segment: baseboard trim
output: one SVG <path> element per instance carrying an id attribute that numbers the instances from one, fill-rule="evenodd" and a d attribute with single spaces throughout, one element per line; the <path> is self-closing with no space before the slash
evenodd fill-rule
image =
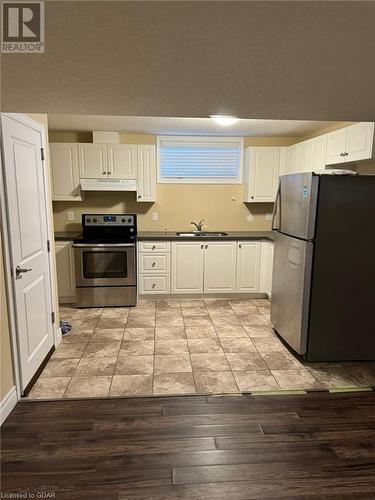
<path id="1" fill-rule="evenodd" d="M 219 299 L 235 300 L 236 299 L 255 299 L 259 298 L 261 299 L 269 297 L 266 293 L 256 292 L 249 292 L 247 293 L 209 293 L 203 294 L 199 293 L 195 294 L 190 294 L 186 293 L 182 294 L 154 294 L 150 293 L 142 294 L 138 294 L 138 299 L 152 299 L 156 300 L 171 299 L 197 299 L 201 300 L 214 298 Z"/>
<path id="2" fill-rule="evenodd" d="M 16 388 L 17 387 L 13 386 L 1 401 L 0 405 L 0 409 L 1 421 L 0 425 L 2 425 L 13 409 L 17 403 L 17 395 Z"/>

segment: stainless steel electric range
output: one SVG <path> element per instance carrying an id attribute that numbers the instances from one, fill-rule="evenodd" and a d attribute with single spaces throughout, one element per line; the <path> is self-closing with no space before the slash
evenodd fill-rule
<path id="1" fill-rule="evenodd" d="M 75 260 L 76 294 L 76 307 L 98 307 L 131 306 L 136 305 L 137 290 L 136 285 L 136 238 L 137 230 L 135 214 L 82 214 L 82 221 L 83 235 L 79 240 L 75 240 L 73 245 Z"/>

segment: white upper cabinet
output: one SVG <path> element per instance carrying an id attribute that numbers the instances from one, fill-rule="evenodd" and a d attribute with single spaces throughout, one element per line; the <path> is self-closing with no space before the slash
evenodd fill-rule
<path id="1" fill-rule="evenodd" d="M 78 156 L 78 144 L 74 143 L 50 143 L 51 179 L 52 177 L 52 199 L 56 201 L 82 201 L 80 190 L 80 182 Z"/>
<path id="2" fill-rule="evenodd" d="M 205 243 L 204 264 L 204 293 L 216 293 L 235 292 L 236 270 L 236 241 L 217 241 Z"/>
<path id="3" fill-rule="evenodd" d="M 295 145 L 295 172 L 301 173 L 302 172 L 306 172 L 310 171 L 310 160 L 309 141 L 304 141 Z"/>
<path id="4" fill-rule="evenodd" d="M 325 134 L 320 136 L 319 136 L 308 141 L 309 143 L 309 157 L 310 155 L 309 165 L 310 171 L 323 170 L 325 169 L 326 150 L 327 140 L 327 135 Z"/>
<path id="5" fill-rule="evenodd" d="M 327 165 L 331 164 L 361 160 L 371 158 L 373 152 L 374 130 L 374 123 L 370 122 L 362 122 L 327 134 L 327 144 L 326 163 Z"/>
<path id="6" fill-rule="evenodd" d="M 83 143 L 79 145 L 79 154 L 80 176 L 82 178 L 99 178 L 107 175 L 107 145 L 105 144 Z"/>
<path id="7" fill-rule="evenodd" d="M 108 144 L 108 174 L 111 178 L 126 179 L 136 179 L 137 175 L 137 145 L 119 144 Z"/>
<path id="8" fill-rule="evenodd" d="M 240 293 L 243 292 L 258 292 L 259 284 L 259 270 L 260 248 L 260 241 L 240 241 L 237 245 L 237 269 L 236 292 Z"/>
<path id="9" fill-rule="evenodd" d="M 172 258 L 171 281 L 171 293 L 203 293 L 203 276 L 204 254 L 204 244 L 199 242 L 172 242 Z"/>
<path id="10" fill-rule="evenodd" d="M 280 147 L 250 147 L 246 149 L 245 164 L 245 181 L 244 202 L 274 202 L 278 183 L 280 155 Z"/>
<path id="11" fill-rule="evenodd" d="M 138 145 L 137 192 L 137 201 L 142 202 L 156 202 L 156 173 L 155 150 L 155 146 L 151 145 Z"/>

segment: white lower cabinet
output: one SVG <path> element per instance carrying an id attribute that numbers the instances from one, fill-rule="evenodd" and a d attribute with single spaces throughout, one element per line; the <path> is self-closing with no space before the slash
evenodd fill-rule
<path id="1" fill-rule="evenodd" d="M 193 241 L 187 242 L 172 242 L 172 258 L 171 281 L 171 293 L 203 293 L 203 279 L 204 257 L 204 243 Z"/>
<path id="2" fill-rule="evenodd" d="M 206 293 L 231 293 L 235 292 L 236 280 L 236 253 L 237 241 L 218 241 L 216 242 L 209 242 L 205 244 L 204 261 L 204 282 L 203 291 Z"/>
<path id="3" fill-rule="evenodd" d="M 261 242 L 257 241 L 241 241 L 237 243 L 237 269 L 236 292 L 240 293 L 245 292 L 258 292 L 259 288 L 259 270 L 260 256 Z"/>
<path id="4" fill-rule="evenodd" d="M 55 244 L 56 262 L 57 274 L 58 296 L 60 303 L 65 303 L 75 301 L 75 280 L 74 257 L 74 252 L 71 241 L 56 241 Z"/>
<path id="5" fill-rule="evenodd" d="M 170 294 L 171 271 L 170 266 L 170 242 L 164 241 L 141 241 L 138 245 L 138 294 Z"/>
<path id="6" fill-rule="evenodd" d="M 273 266 L 274 244 L 269 241 L 262 241 L 260 244 L 261 248 L 260 255 L 259 278 L 259 293 L 266 293 L 269 298 L 272 294 L 272 282 Z"/>
<path id="7" fill-rule="evenodd" d="M 170 294 L 170 274 L 160 275 L 146 275 L 140 274 L 138 281 L 139 290 L 139 294 Z"/>

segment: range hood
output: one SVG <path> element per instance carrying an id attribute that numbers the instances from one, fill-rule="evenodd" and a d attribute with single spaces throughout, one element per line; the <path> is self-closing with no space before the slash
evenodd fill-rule
<path id="1" fill-rule="evenodd" d="M 99 178 L 81 178 L 80 181 L 82 191 L 136 191 L 137 187 L 136 180 L 120 179 L 107 178 L 103 179 Z"/>

